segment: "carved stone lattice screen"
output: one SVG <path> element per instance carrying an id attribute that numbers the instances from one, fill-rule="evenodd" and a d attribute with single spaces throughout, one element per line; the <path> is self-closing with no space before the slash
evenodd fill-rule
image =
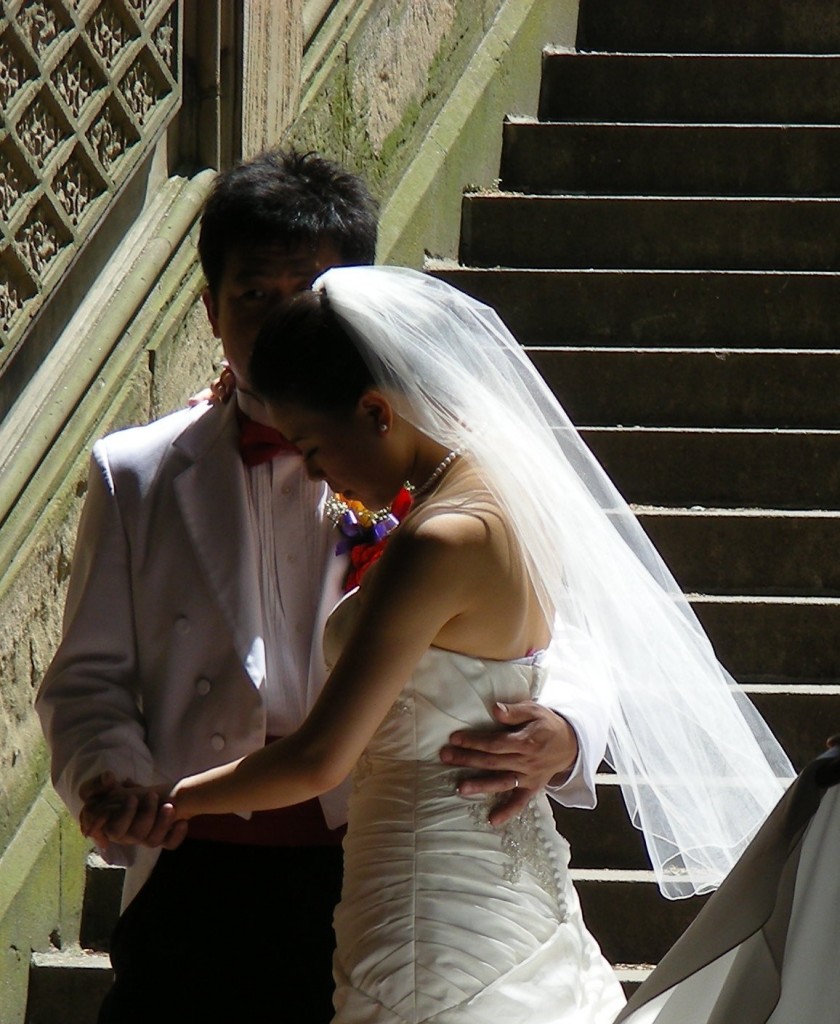
<path id="1" fill-rule="evenodd" d="M 181 95 L 179 56 L 181 13 L 179 0 L 5 0 L 0 7 L 0 307 L 0 372 L 49 294 L 79 254 L 89 236 L 179 106 Z"/>

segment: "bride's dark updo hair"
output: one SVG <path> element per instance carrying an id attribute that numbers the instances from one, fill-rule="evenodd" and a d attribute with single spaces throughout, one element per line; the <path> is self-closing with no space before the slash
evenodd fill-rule
<path id="1" fill-rule="evenodd" d="M 263 400 L 276 404 L 291 402 L 307 408 L 324 412 L 344 413 L 353 409 L 364 392 L 374 386 L 374 378 L 351 337 L 335 317 L 324 292 L 307 290 L 280 303 L 267 317 L 257 336 L 249 365 L 249 379 L 252 387 Z"/>

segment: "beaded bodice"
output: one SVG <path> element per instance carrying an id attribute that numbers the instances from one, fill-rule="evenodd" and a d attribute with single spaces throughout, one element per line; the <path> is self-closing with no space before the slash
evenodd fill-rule
<path id="1" fill-rule="evenodd" d="M 544 800 L 531 804 L 526 811 L 499 830 L 489 826 L 488 817 L 494 797 L 467 800 L 457 793 L 457 784 L 464 770 L 447 768 L 438 755 L 454 730 L 499 728 L 491 712 L 495 701 L 513 702 L 537 698 L 543 680 L 539 654 L 511 662 L 482 659 L 434 647 L 426 652 L 354 769 L 349 821 L 351 829 L 361 813 L 370 814 L 370 796 L 383 790 L 402 794 L 401 806 L 420 809 L 426 829 L 471 830 L 499 843 L 505 856 L 499 871 L 505 881 L 515 884 L 526 864 L 541 887 L 556 900 L 560 911 L 565 857 L 560 865 L 548 849 L 555 846 L 554 824 Z M 352 592 L 332 612 L 324 642 L 328 660 L 334 660 L 359 608 Z"/>

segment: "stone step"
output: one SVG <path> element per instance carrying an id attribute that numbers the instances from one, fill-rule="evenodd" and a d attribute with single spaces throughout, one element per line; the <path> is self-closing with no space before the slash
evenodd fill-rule
<path id="1" fill-rule="evenodd" d="M 543 53 L 539 116 L 542 121 L 798 124 L 840 124 L 840 58 L 833 56 L 746 56 L 643 54 L 572 53 L 548 50 Z"/>
<path id="2" fill-rule="evenodd" d="M 460 259 L 465 264 L 478 267 L 577 268 L 772 270 L 837 271 L 840 267 L 840 199 L 746 199 L 590 196 L 524 196 L 507 193 L 473 193 L 463 196 Z"/>
<path id="3" fill-rule="evenodd" d="M 801 697 L 807 692 L 801 686 L 825 684 L 840 686 L 840 598 L 733 597 L 714 595 L 690 595 L 692 606 L 711 639 L 717 656 L 735 678 L 744 683 L 761 683 L 771 685 L 795 684 Z M 828 719 L 826 736 L 839 730 Z M 820 736 L 814 736 L 815 745 L 820 746 Z"/>
<path id="4" fill-rule="evenodd" d="M 672 0 L 582 0 L 579 12 L 577 43 L 579 50 L 646 53 L 813 54 L 840 54 L 840 7 L 824 0 L 741 0 L 734 10 L 730 0 L 704 0 L 692 3 L 676 3 Z"/>
<path id="5" fill-rule="evenodd" d="M 818 351 L 805 350 L 618 348 L 589 347 L 581 348 L 542 346 L 528 348 L 528 353 L 576 425 L 776 427 L 807 429 L 828 429 L 838 426 L 840 386 L 840 350 Z"/>
<path id="6" fill-rule="evenodd" d="M 30 966 L 29 985 L 25 1024 L 70 1024 L 95 1024 L 101 1002 L 110 986 L 112 978 L 110 961 L 107 954 L 76 950 L 32 954 Z M 628 996 L 652 970 L 652 964 L 629 964 L 624 962 L 616 964 L 616 973 Z"/>
<path id="7" fill-rule="evenodd" d="M 108 951 L 111 934 L 119 916 L 124 876 L 124 869 L 107 863 L 98 853 L 92 852 L 87 858 L 85 868 L 85 887 L 80 926 L 80 943 L 84 949 L 94 951 Z"/>
<path id="8" fill-rule="evenodd" d="M 639 520 L 668 565 L 683 590 L 701 594 L 737 596 L 840 597 L 840 513 L 820 511 L 794 512 L 762 509 L 702 510 L 642 507 L 636 509 Z"/>
<path id="9" fill-rule="evenodd" d="M 641 831 L 631 824 L 617 777 L 604 771 L 596 777 L 597 805 L 594 809 L 566 808 L 552 801 L 552 806 L 558 831 L 569 841 L 571 849 L 571 865 L 574 869 L 597 870 L 608 866 L 617 870 L 650 870 L 650 865 Z"/>
<path id="10" fill-rule="evenodd" d="M 648 964 L 613 964 L 614 971 L 623 988 L 624 993 L 627 998 L 646 980 L 654 968 L 654 965 Z"/>
<path id="11" fill-rule="evenodd" d="M 110 961 L 107 954 L 76 950 L 33 953 L 31 958 L 25 1024 L 95 1024 L 100 1004 L 111 984 L 112 978 Z"/>
<path id="12" fill-rule="evenodd" d="M 769 725 L 797 771 L 801 771 L 810 761 L 824 750 L 829 737 L 840 733 L 840 685 L 833 684 L 813 685 L 766 684 L 748 683 L 741 687 Z"/>
<path id="13" fill-rule="evenodd" d="M 606 958 L 612 963 L 644 962 L 657 963 L 689 925 L 706 901 L 706 896 L 672 901 L 661 896 L 651 871 L 627 871 L 612 869 L 573 869 L 572 874 L 579 896 L 587 927 L 596 937 Z"/>
<path id="14" fill-rule="evenodd" d="M 482 269 L 429 260 L 430 272 L 495 307 L 521 343 L 534 346 L 599 346 L 765 348 L 840 348 L 840 277 L 834 273 L 791 273 L 715 271 L 563 270 Z"/>
<path id="15" fill-rule="evenodd" d="M 525 119 L 510 120 L 504 125 L 500 188 L 507 192 L 653 196 L 719 196 L 723 197 L 770 196 L 824 197 L 840 195 L 840 128 L 833 126 L 542 123 Z"/>
<path id="16" fill-rule="evenodd" d="M 636 504 L 681 507 L 701 506 L 711 508 L 840 509 L 840 431 L 618 427 L 598 427 L 581 429 L 581 434 L 626 499 Z"/>

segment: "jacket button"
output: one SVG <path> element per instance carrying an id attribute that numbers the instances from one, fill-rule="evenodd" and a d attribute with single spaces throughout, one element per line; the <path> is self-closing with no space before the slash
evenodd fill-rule
<path id="1" fill-rule="evenodd" d="M 189 633 L 191 627 L 189 620 L 186 616 L 179 616 L 175 621 L 175 628 L 178 633 L 182 635 Z"/>
<path id="2" fill-rule="evenodd" d="M 210 742 L 213 749 L 218 752 L 224 749 L 226 742 L 224 737 L 220 734 L 214 734 L 211 738 Z"/>
<path id="3" fill-rule="evenodd" d="M 206 678 L 199 678 L 196 683 L 196 691 L 201 696 L 205 696 L 211 691 L 211 682 Z"/>

